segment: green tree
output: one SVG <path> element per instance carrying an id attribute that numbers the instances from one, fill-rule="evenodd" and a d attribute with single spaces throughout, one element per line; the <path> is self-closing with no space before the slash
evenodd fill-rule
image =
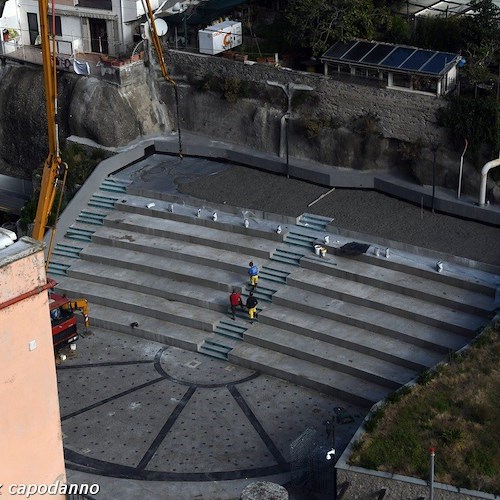
<path id="1" fill-rule="evenodd" d="M 491 74 L 491 67 L 500 65 L 500 8 L 495 5 L 492 0 L 474 0 L 471 4 L 474 14 L 463 18 L 462 23 L 462 36 L 464 41 L 465 47 L 464 51 L 467 62 L 464 69 L 469 79 L 474 85 L 477 93 L 477 85 L 485 82 L 493 81 L 494 75 Z"/>
<path id="2" fill-rule="evenodd" d="M 462 37 L 465 45 L 478 47 L 492 45 L 496 45 L 498 51 L 498 44 L 500 44 L 500 8 L 495 5 L 492 0 L 473 0 L 471 3 L 472 15 L 462 17 Z"/>
<path id="3" fill-rule="evenodd" d="M 310 48 L 314 55 L 321 55 L 335 40 L 349 40 L 353 38 L 374 38 L 379 30 L 386 30 L 390 28 L 391 17 L 389 10 L 385 3 L 376 7 L 372 0 L 289 0 L 284 14 L 291 27 L 287 37 L 302 47 Z"/>

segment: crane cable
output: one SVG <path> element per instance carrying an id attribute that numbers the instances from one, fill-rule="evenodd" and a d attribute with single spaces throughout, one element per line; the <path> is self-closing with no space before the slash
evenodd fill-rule
<path id="1" fill-rule="evenodd" d="M 165 80 L 173 86 L 176 104 L 176 110 L 177 126 L 179 146 L 179 150 L 178 154 L 180 158 L 183 158 L 182 142 L 181 136 L 179 102 L 178 88 L 176 83 L 168 74 L 164 58 L 163 53 L 154 18 L 154 14 L 151 7 L 150 0 L 142 0 L 144 9 L 147 13 L 153 42 L 162 74 Z"/>

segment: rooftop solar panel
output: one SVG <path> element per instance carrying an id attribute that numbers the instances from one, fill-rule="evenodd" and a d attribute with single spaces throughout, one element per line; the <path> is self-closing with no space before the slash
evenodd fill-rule
<path id="1" fill-rule="evenodd" d="M 380 62 L 380 65 L 388 67 L 397 68 L 413 53 L 415 52 L 415 49 L 404 47 L 397 47 L 394 51 L 389 54 L 385 59 Z"/>
<path id="2" fill-rule="evenodd" d="M 443 72 L 448 64 L 452 62 L 458 55 L 442 52 L 438 52 L 426 65 L 419 69 L 422 72 L 435 74 L 439 74 Z"/>
<path id="3" fill-rule="evenodd" d="M 333 58 L 338 59 L 348 51 L 351 46 L 352 48 L 353 42 L 339 42 L 341 41 L 337 42 L 329 49 L 324 53 L 323 57 L 328 58 Z"/>
<path id="4" fill-rule="evenodd" d="M 459 56 L 451 53 L 439 52 L 403 46 L 397 46 L 384 43 L 364 41 L 341 42 L 335 43 L 328 51 L 323 54 L 322 59 L 327 59 L 340 62 L 346 62 L 363 66 L 363 65 L 378 66 L 402 71 L 423 73 L 435 75 L 440 75 L 449 69 L 449 64 L 456 62 Z"/>
<path id="5" fill-rule="evenodd" d="M 363 63 L 370 64 L 377 64 L 395 49 L 394 46 L 382 44 L 378 44 L 375 48 L 366 55 L 362 60 Z"/>
<path id="6" fill-rule="evenodd" d="M 357 62 L 365 56 L 371 49 L 375 47 L 376 43 L 367 42 L 363 42 L 359 41 L 341 58 L 345 60 Z"/>
<path id="7" fill-rule="evenodd" d="M 428 62 L 432 57 L 436 53 L 426 50 L 418 50 L 408 58 L 400 67 L 401 69 L 414 70 L 418 70 Z"/>

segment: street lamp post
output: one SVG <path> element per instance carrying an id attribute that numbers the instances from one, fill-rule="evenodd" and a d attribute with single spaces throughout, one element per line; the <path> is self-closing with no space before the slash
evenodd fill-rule
<path id="1" fill-rule="evenodd" d="M 431 149 L 433 153 L 433 160 L 432 181 L 432 198 L 431 207 L 433 214 L 434 212 L 435 193 L 436 181 L 435 179 L 436 175 L 436 154 L 439 146 L 436 144 L 431 145 Z"/>
<path id="2" fill-rule="evenodd" d="M 288 179 L 289 177 L 289 121 L 291 117 L 292 97 L 295 90 L 313 91 L 314 89 L 308 85 L 291 83 L 284 84 L 274 81 L 269 81 L 268 79 L 267 84 L 281 88 L 287 97 L 287 111 L 282 117 L 280 131 L 280 145 L 279 156 L 281 157 L 285 154 L 286 164 L 286 173 Z M 285 131 L 283 135 L 283 127 Z"/>
<path id="3" fill-rule="evenodd" d="M 337 500 L 337 472 L 335 467 L 336 463 L 335 432 L 335 413 L 330 420 L 325 421 L 327 436 L 328 438 L 331 434 L 331 439 L 332 449 L 327 452 L 326 457 L 328 461 L 332 460 L 333 470 L 333 500 Z"/>

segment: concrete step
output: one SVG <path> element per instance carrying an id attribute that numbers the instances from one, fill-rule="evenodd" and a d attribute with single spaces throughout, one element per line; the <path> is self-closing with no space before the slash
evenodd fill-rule
<path id="1" fill-rule="evenodd" d="M 328 245 L 329 255 L 329 259 L 332 264 L 341 258 L 351 260 L 353 263 L 358 262 L 368 264 L 382 268 L 405 273 L 405 274 L 414 276 L 480 293 L 488 296 L 495 297 L 499 282 L 498 276 L 492 276 L 492 275 L 473 268 L 444 262 L 444 272 L 438 273 L 435 268 L 436 260 L 396 250 L 391 251 L 389 259 L 381 255 L 377 257 L 370 248 L 364 255 L 346 257 L 335 254 L 336 246 Z"/>
<path id="2" fill-rule="evenodd" d="M 87 247 L 81 254 L 81 260 L 94 263 L 120 267 L 125 267 L 129 269 L 153 274 L 200 285 L 205 287 L 230 293 L 235 287 L 241 294 L 244 276 L 241 274 L 189 262 L 185 262 L 163 256 L 146 254 L 140 252 L 114 247 L 92 244 Z"/>
<path id="3" fill-rule="evenodd" d="M 484 317 L 480 317 L 425 300 L 404 295 L 375 286 L 356 282 L 309 269 L 299 269 L 287 278 L 287 284 L 301 289 L 320 294 L 349 303 L 374 309 L 417 321 L 422 323 L 466 336 L 473 335 L 475 331 L 485 323 Z"/>
<path id="4" fill-rule="evenodd" d="M 104 179 L 99 188 L 102 191 L 106 191 L 122 193 L 126 193 L 127 184 L 120 180 L 112 177 Z"/>
<path id="5" fill-rule="evenodd" d="M 69 245 L 68 243 L 63 243 L 61 242 L 56 245 L 52 251 L 52 254 L 55 255 L 77 259 L 80 257 L 80 253 L 84 248 L 80 246 Z"/>
<path id="6" fill-rule="evenodd" d="M 221 359 L 228 360 L 228 353 L 232 350 L 231 346 L 227 345 L 226 339 L 215 334 L 212 338 L 206 339 L 199 349 L 199 352 L 214 357 Z"/>
<path id="7" fill-rule="evenodd" d="M 212 332 L 214 326 L 221 318 L 221 313 L 179 302 L 126 289 L 119 288 L 109 285 L 70 278 L 66 278 L 59 283 L 57 287 L 58 293 L 64 293 L 70 296 L 79 296 L 84 297 L 90 302 L 100 305 L 146 316 L 174 323 L 205 331 Z"/>
<path id="8" fill-rule="evenodd" d="M 135 233 L 142 233 L 147 235 L 167 238 L 224 250 L 246 254 L 251 253 L 255 258 L 268 259 L 276 246 L 276 242 L 241 234 L 235 234 L 222 230 L 199 226 L 171 220 L 156 218 L 145 215 L 116 211 L 108 216 L 104 221 L 105 227 L 125 230 L 129 230 Z"/>
<path id="9" fill-rule="evenodd" d="M 259 301 L 261 300 L 267 302 L 272 302 L 272 295 L 277 291 L 261 287 L 261 280 L 259 280 L 259 285 L 254 290 L 254 295 Z M 246 284 L 245 288 L 243 291 L 245 295 L 245 301 L 248 296 L 252 288 L 250 284 Z"/>
<path id="10" fill-rule="evenodd" d="M 298 220 L 298 225 L 303 226 L 320 231 L 324 231 L 329 224 L 331 223 L 333 219 L 313 214 L 302 214 Z"/>
<path id="11" fill-rule="evenodd" d="M 365 354 L 295 333 L 291 334 L 287 331 L 260 323 L 245 332 L 243 339 L 247 342 L 325 367 L 342 372 L 391 389 L 396 390 L 416 377 L 419 372 Z"/>
<path id="12" fill-rule="evenodd" d="M 183 202 L 172 203 L 168 196 L 164 197 L 163 193 L 147 192 L 146 197 L 134 195 L 135 189 L 131 187 L 124 198 L 116 202 L 115 207 L 122 212 L 142 214 L 151 217 L 186 223 L 191 225 L 216 229 L 235 234 L 239 234 L 274 241 L 278 244 L 282 242 L 286 231 L 286 224 L 281 234 L 275 233 L 278 223 L 271 220 L 257 219 L 253 218 L 248 228 L 244 226 L 244 218 L 241 211 L 229 208 L 228 212 L 219 211 L 217 221 L 212 220 L 213 211 L 203 206 L 200 218 L 197 214 L 200 205 L 187 205 Z M 150 208 L 146 207 L 152 199 L 155 206 Z"/>
<path id="13" fill-rule="evenodd" d="M 114 209 L 115 204 L 119 199 L 118 197 L 114 197 L 96 193 L 92 195 L 87 203 L 88 206 L 97 208 L 106 209 Z"/>
<path id="14" fill-rule="evenodd" d="M 240 319 L 247 319 L 247 314 L 241 316 L 237 314 L 238 320 L 229 320 L 223 319 L 216 325 L 214 329 L 214 333 L 222 336 L 231 338 L 233 339 L 242 340 L 244 332 L 247 330 L 248 326 L 247 324 L 242 324 Z"/>
<path id="15" fill-rule="evenodd" d="M 66 276 L 67 274 L 67 270 L 69 269 L 70 265 L 68 264 L 57 262 L 52 261 L 48 264 L 48 268 L 47 271 L 50 276 Z"/>
<path id="16" fill-rule="evenodd" d="M 294 383 L 343 399 L 348 402 L 366 407 L 370 407 L 375 403 L 385 398 L 391 391 L 387 388 L 358 378 L 348 374 L 317 365 L 308 361 L 303 360 L 256 345 L 243 342 L 233 348 L 229 355 L 229 361 L 242 366 L 288 380 Z"/>
<path id="17" fill-rule="evenodd" d="M 199 351 L 199 352 L 208 356 L 216 358 L 227 361 L 228 359 L 228 353 L 229 351 L 224 350 L 220 350 L 215 346 L 212 345 L 208 343 L 205 343 L 200 346 Z"/>
<path id="18" fill-rule="evenodd" d="M 151 316 L 100 305 L 89 301 L 90 331 L 94 327 L 99 327 L 110 331 L 123 333 L 177 347 L 191 351 L 196 352 L 207 337 L 207 332 L 152 317 Z M 131 323 L 137 323 L 138 327 L 132 327 Z"/>
<path id="19" fill-rule="evenodd" d="M 306 236 L 298 233 L 290 232 L 286 234 L 284 240 L 286 244 L 302 247 L 309 249 L 313 248 L 312 247 L 317 238 L 313 236 Z"/>
<path id="20" fill-rule="evenodd" d="M 140 252 L 149 255 L 163 256 L 183 261 L 239 273 L 246 278 L 248 263 L 251 256 L 219 249 L 212 248 L 197 244 L 188 244 L 184 242 L 160 237 L 155 237 L 123 230 L 104 227 L 99 229 L 93 234 L 92 241 L 96 244 Z"/>
<path id="21" fill-rule="evenodd" d="M 95 225 L 103 225 L 103 221 L 107 214 L 108 213 L 103 213 L 92 211 L 86 210 L 82 210 L 79 214 L 76 220 L 78 222 Z"/>
<path id="22" fill-rule="evenodd" d="M 229 301 L 228 292 L 209 289 L 200 285 L 140 271 L 136 271 L 132 269 L 93 263 L 84 261 L 80 262 L 68 270 L 68 277 L 97 284 L 108 285 L 122 290 L 126 290 L 195 306 L 200 308 L 226 313 Z"/>
<path id="23" fill-rule="evenodd" d="M 320 261 L 307 257 L 301 260 L 301 268 L 316 271 L 336 277 L 364 284 L 381 288 L 407 296 L 418 298 L 448 307 L 456 308 L 464 312 L 488 317 L 494 307 L 494 297 L 468 289 L 467 282 L 460 287 L 396 270 L 389 269 L 344 257 L 336 256 L 334 264 L 324 260 Z"/>
<path id="24" fill-rule="evenodd" d="M 69 239 L 73 239 L 83 241 L 90 242 L 92 235 L 95 231 L 86 229 L 79 227 L 72 226 L 67 229 L 65 233 L 65 237 Z"/>
<path id="25" fill-rule="evenodd" d="M 288 288 L 277 291 L 273 298 L 273 304 L 282 306 L 322 317 L 391 337 L 397 338 L 409 343 L 443 352 L 453 352 L 467 344 L 470 340 L 469 338 L 392 314 L 345 302 L 322 295 L 295 288 Z"/>
<path id="26" fill-rule="evenodd" d="M 283 271 L 271 268 L 268 266 L 264 266 L 266 267 L 261 268 L 259 274 L 259 279 L 265 279 L 266 281 L 281 284 L 286 284 L 286 278 L 291 273 L 287 271 Z"/>
<path id="27" fill-rule="evenodd" d="M 300 265 L 300 260 L 304 255 L 293 251 L 281 248 L 277 248 L 272 254 L 270 258 L 273 260 L 287 264 L 291 264 L 296 266 Z"/>
<path id="28" fill-rule="evenodd" d="M 298 334 L 326 342 L 332 345 L 346 348 L 417 371 L 425 370 L 437 364 L 445 357 L 446 349 L 440 345 L 437 350 L 426 348 L 392 337 L 377 333 L 329 319 L 315 316 L 306 312 L 274 305 L 261 314 L 260 323 L 272 326 L 288 331 L 290 335 Z"/>

